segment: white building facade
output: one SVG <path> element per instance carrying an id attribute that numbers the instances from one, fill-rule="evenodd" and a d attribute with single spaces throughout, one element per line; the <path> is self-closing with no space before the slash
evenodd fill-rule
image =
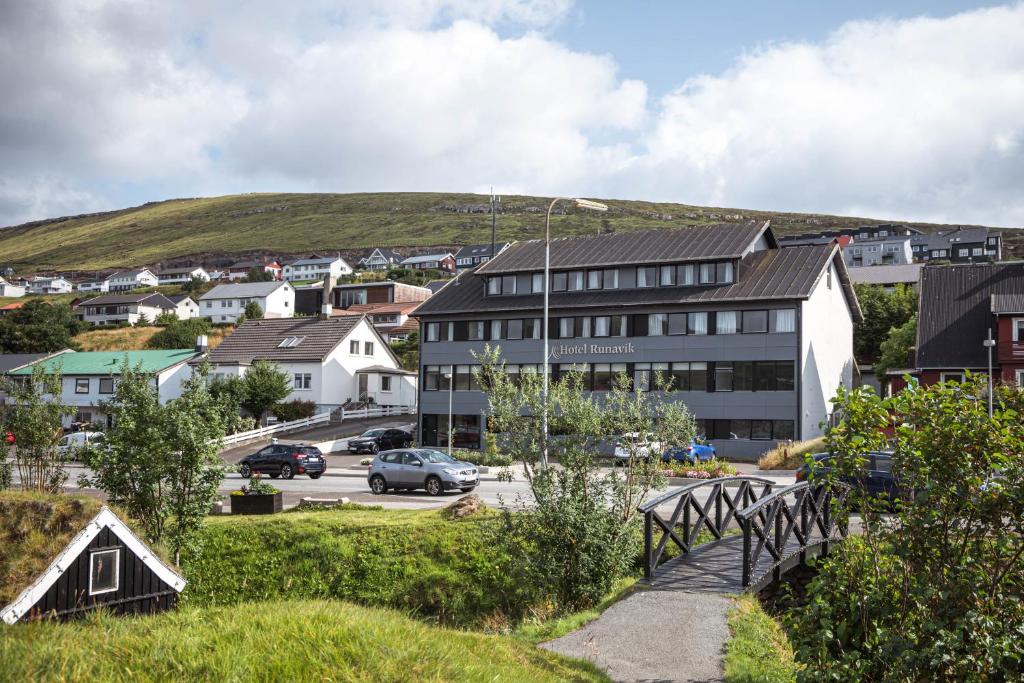
<path id="1" fill-rule="evenodd" d="M 245 308 L 250 302 L 255 302 L 263 312 L 263 318 L 290 318 L 294 316 L 295 306 L 295 290 L 288 281 L 270 282 L 227 284 L 218 285 L 208 292 L 199 297 L 199 315 L 208 318 L 215 323 L 234 323 L 244 314 Z"/>
<path id="2" fill-rule="evenodd" d="M 301 259 L 284 265 L 283 270 L 284 279 L 293 281 L 314 280 L 321 280 L 326 276 L 336 278 L 353 273 L 352 269 L 345 260 L 339 256 L 331 257 Z"/>

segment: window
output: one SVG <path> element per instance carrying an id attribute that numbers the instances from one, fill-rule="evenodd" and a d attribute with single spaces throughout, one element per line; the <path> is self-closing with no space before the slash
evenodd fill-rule
<path id="1" fill-rule="evenodd" d="M 751 427 L 750 438 L 753 440 L 770 440 L 772 437 L 772 420 L 750 420 Z"/>
<path id="2" fill-rule="evenodd" d="M 624 315 L 616 315 L 611 317 L 611 325 L 610 336 L 617 337 L 623 337 L 627 336 L 627 327 L 628 317 Z"/>
<path id="3" fill-rule="evenodd" d="M 611 364 L 605 363 L 595 363 L 593 375 L 593 391 L 609 391 L 612 387 L 612 377 Z"/>
<path id="4" fill-rule="evenodd" d="M 593 270 L 587 272 L 587 289 L 602 289 L 603 285 L 603 271 L 597 270 Z"/>
<path id="5" fill-rule="evenodd" d="M 593 337 L 606 337 L 610 336 L 611 316 L 597 316 L 593 318 Z"/>
<path id="6" fill-rule="evenodd" d="M 964 379 L 964 374 L 961 372 L 942 372 L 940 375 L 940 380 L 943 382 L 955 382 L 962 383 Z"/>
<path id="7" fill-rule="evenodd" d="M 716 313 L 716 325 L 715 330 L 717 335 L 730 334 L 736 334 L 738 331 L 738 321 L 739 317 L 737 311 L 721 311 Z"/>
<path id="8" fill-rule="evenodd" d="M 118 585 L 120 557 L 120 549 L 114 549 L 94 551 L 90 555 L 89 595 L 96 595 L 118 591 Z"/>
<path id="9" fill-rule="evenodd" d="M 208 309 L 212 309 L 213 305 L 213 302 L 211 301 L 206 301 L 205 304 L 205 308 Z"/>
<path id="10" fill-rule="evenodd" d="M 437 323 L 429 323 L 428 326 L 428 341 L 437 341 L 436 335 Z M 358 340 L 350 340 L 350 355 L 359 355 L 360 344 Z M 431 326 L 434 326 L 434 338 L 431 340 L 429 332 Z"/>
<path id="11" fill-rule="evenodd" d="M 89 378 L 75 378 L 75 394 L 85 394 L 89 393 L 90 389 L 90 382 Z"/>
<path id="12" fill-rule="evenodd" d="M 763 333 L 767 332 L 767 311 L 743 311 L 742 316 L 742 333 Z"/>
<path id="13" fill-rule="evenodd" d="M 424 366 L 424 391 L 436 391 L 439 387 L 440 366 L 434 365 Z"/>
<path id="14" fill-rule="evenodd" d="M 588 317 L 579 317 L 575 319 L 575 328 L 574 333 L 576 338 L 587 338 L 591 337 L 591 319 Z"/>
<path id="15" fill-rule="evenodd" d="M 523 320 L 520 319 L 507 320 L 506 334 L 505 338 L 511 340 L 518 340 L 523 338 Z"/>
<path id="16" fill-rule="evenodd" d="M 618 282 L 618 277 L 619 273 L 618 269 L 607 269 L 603 271 L 603 285 L 604 289 L 617 289 L 619 285 Z"/>
<path id="17" fill-rule="evenodd" d="M 662 286 L 672 286 L 676 284 L 676 266 L 661 266 L 660 270 L 659 285 Z"/>
<path id="18" fill-rule="evenodd" d="M 311 387 L 311 373 L 294 373 L 293 382 L 294 390 L 309 390 Z"/>
<path id="19" fill-rule="evenodd" d="M 961 257 L 967 257 L 970 251 L 966 248 L 959 248 L 957 251 L 958 256 Z"/>
<path id="20" fill-rule="evenodd" d="M 1024 318 L 1015 318 L 1012 322 L 1012 338 L 1014 342 L 1020 342 L 1024 341 Z"/>
<path id="21" fill-rule="evenodd" d="M 497 320 L 491 320 L 491 327 L 490 340 L 501 340 L 506 338 L 507 332 L 507 321 Z"/>
<path id="22" fill-rule="evenodd" d="M 651 391 L 651 363 L 634 363 L 633 384 L 633 389 L 638 392 Z"/>
<path id="23" fill-rule="evenodd" d="M 656 284 L 656 268 L 652 266 L 643 266 L 637 268 L 637 288 L 643 288 L 654 287 Z"/>
<path id="24" fill-rule="evenodd" d="M 572 338 L 574 335 L 574 318 L 569 317 L 558 318 L 558 338 Z"/>
<path id="25" fill-rule="evenodd" d="M 101 378 L 99 381 L 99 394 L 112 394 L 114 391 L 114 380 L 111 378 Z"/>
<path id="26" fill-rule="evenodd" d="M 972 248 L 971 252 L 973 257 L 974 256 L 982 256 L 984 252 L 983 248 Z"/>
<path id="27" fill-rule="evenodd" d="M 584 280 L 584 275 L 583 271 L 572 271 L 567 274 L 568 278 L 568 291 L 579 291 L 583 290 Z"/>
<path id="28" fill-rule="evenodd" d="M 773 420 L 773 438 L 777 440 L 792 440 L 795 434 L 794 427 L 794 421 L 790 420 Z"/>
<path id="29" fill-rule="evenodd" d="M 505 295 L 516 294 L 516 289 L 517 279 L 515 275 L 505 275 L 501 277 L 501 294 Z"/>
<path id="30" fill-rule="evenodd" d="M 715 380 L 714 387 L 715 391 L 733 391 L 733 364 L 730 362 L 717 362 L 715 365 Z"/>
<path id="31" fill-rule="evenodd" d="M 708 335 L 708 314 L 705 312 L 688 313 L 688 333 L 692 335 Z"/>
<path id="32" fill-rule="evenodd" d="M 704 263 L 700 265 L 700 284 L 710 284 L 715 282 L 716 272 L 715 263 Z"/>
<path id="33" fill-rule="evenodd" d="M 542 293 L 543 291 L 544 276 L 543 273 L 534 273 L 531 278 L 532 284 L 532 293 Z"/>
<path id="34" fill-rule="evenodd" d="M 301 344 L 305 337 L 290 336 L 284 339 L 278 345 L 279 348 L 288 348 L 295 347 Z"/>
<path id="35" fill-rule="evenodd" d="M 795 332 L 795 309 L 774 309 L 769 312 L 769 328 L 772 333 L 790 333 Z"/>
<path id="36" fill-rule="evenodd" d="M 690 363 L 685 362 L 671 364 L 671 373 L 672 389 L 676 391 L 690 391 L 690 379 L 689 375 L 690 369 Z"/>
<path id="37" fill-rule="evenodd" d="M 374 353 L 374 343 L 370 341 L 366 341 L 364 344 L 364 354 L 371 357 Z"/>
<path id="38" fill-rule="evenodd" d="M 716 281 L 719 283 L 729 283 L 733 282 L 733 264 L 731 261 L 727 261 L 716 264 Z"/>
<path id="39" fill-rule="evenodd" d="M 792 361 L 777 361 L 775 364 L 775 382 L 777 391 L 792 391 L 795 387 L 795 363 Z"/>
<path id="40" fill-rule="evenodd" d="M 654 313 L 648 315 L 648 328 L 647 332 L 648 336 L 662 336 L 667 334 L 668 330 L 668 315 L 664 313 Z"/>
<path id="41" fill-rule="evenodd" d="M 563 272 L 564 273 L 552 273 L 552 291 L 566 291 L 568 287 L 568 274 Z"/>
<path id="42" fill-rule="evenodd" d="M 484 340 L 486 331 L 485 322 L 483 321 L 472 321 L 468 323 L 467 336 L 468 340 L 475 341 Z"/>
<path id="43" fill-rule="evenodd" d="M 488 287 L 487 291 L 488 295 L 497 295 L 501 294 L 501 281 L 500 277 L 490 277 L 487 282 Z"/>
<path id="44" fill-rule="evenodd" d="M 1024 387 L 1024 369 L 1017 369 L 1016 372 L 1016 383 L 1019 389 L 1020 388 Z"/>
<path id="45" fill-rule="evenodd" d="M 695 268 L 693 264 L 686 264 L 677 267 L 677 277 L 676 281 L 678 285 L 691 286 L 695 284 Z"/>
<path id="46" fill-rule="evenodd" d="M 668 319 L 668 334 L 673 335 L 684 335 L 687 333 L 688 319 L 688 315 L 684 313 L 677 314 L 669 314 Z"/>
<path id="47" fill-rule="evenodd" d="M 708 387 L 707 374 L 707 362 L 689 362 L 690 370 L 689 375 L 691 391 L 706 391 Z"/>
<path id="48" fill-rule="evenodd" d="M 465 391 L 470 390 L 471 376 L 471 366 L 467 365 L 457 365 L 455 368 L 455 373 L 454 378 L 455 382 L 454 386 L 454 390 L 459 391 Z"/>

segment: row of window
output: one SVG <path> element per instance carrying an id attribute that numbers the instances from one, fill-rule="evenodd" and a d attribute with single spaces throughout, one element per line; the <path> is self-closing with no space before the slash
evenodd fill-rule
<path id="1" fill-rule="evenodd" d="M 362 342 L 363 354 L 361 355 L 372 356 L 374 353 L 374 343 L 369 341 Z M 360 355 L 360 340 L 350 340 L 350 355 Z"/>
<path id="2" fill-rule="evenodd" d="M 627 337 L 756 333 L 795 333 L 796 323 L 796 309 L 762 310 L 647 314 L 563 317 L 552 319 L 550 336 L 555 339 L 616 337 Z M 480 321 L 431 322 L 424 326 L 425 342 L 541 339 L 543 330 L 541 318 Z"/>
<path id="3" fill-rule="evenodd" d="M 87 394 L 91 392 L 91 387 L 92 379 L 84 377 L 74 379 L 76 394 Z M 114 378 L 99 378 L 98 394 L 113 394 L 115 386 Z"/>
<path id="4" fill-rule="evenodd" d="M 557 381 L 573 372 L 579 373 L 581 389 L 592 391 L 610 391 L 617 377 L 624 375 L 631 380 L 630 390 L 651 391 L 666 387 L 671 391 L 792 391 L 795 387 L 795 365 L 793 361 L 716 361 L 712 362 L 684 362 L 551 364 L 552 380 Z M 476 373 L 478 365 L 461 364 L 457 365 L 425 365 L 423 371 L 423 391 L 471 391 L 480 389 Z M 541 364 L 505 364 L 506 373 L 514 383 L 522 373 L 541 373 Z"/>
<path id="5" fill-rule="evenodd" d="M 636 268 L 635 288 L 728 284 L 735 281 L 735 269 L 733 261 L 721 261 L 696 264 L 653 266 L 641 266 Z M 551 273 L 551 291 L 555 292 L 620 289 L 620 268 L 603 268 L 597 269 L 565 271 Z M 531 273 L 526 290 L 520 290 L 517 275 L 491 276 L 487 282 L 487 294 L 491 296 L 543 293 L 544 273 Z"/>

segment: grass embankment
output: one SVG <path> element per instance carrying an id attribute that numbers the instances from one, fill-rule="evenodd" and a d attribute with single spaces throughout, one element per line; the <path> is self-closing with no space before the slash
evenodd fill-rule
<path id="1" fill-rule="evenodd" d="M 728 622 L 731 638 L 726 647 L 725 664 L 725 680 L 729 683 L 793 683 L 800 666 L 795 662 L 793 650 L 781 626 L 762 609 L 755 596 L 743 595 L 736 599 L 736 607 L 729 613 Z"/>
<path id="2" fill-rule="evenodd" d="M 302 681 L 607 681 L 592 665 L 560 657 L 512 638 L 434 628 L 392 611 L 324 601 L 287 601 L 212 608 L 187 608 L 153 617 L 121 618 L 102 615 L 71 624 L 35 623 L 0 629 L 0 680 L 16 681 L 49 680 L 76 681 Z"/>
<path id="3" fill-rule="evenodd" d="M 138 326 L 119 328 L 94 328 L 81 333 L 75 336 L 74 340 L 81 345 L 83 351 L 105 351 L 138 350 L 146 349 L 149 341 L 162 328 L 155 326 Z M 209 348 L 215 348 L 228 335 L 234 330 L 233 326 L 213 327 L 208 334 Z"/>
<path id="4" fill-rule="evenodd" d="M 763 470 L 794 470 L 805 464 L 805 458 L 808 454 L 825 451 L 825 437 L 819 437 L 811 440 L 795 442 L 790 445 L 781 444 L 763 455 L 758 462 L 759 468 Z"/>
<path id="5" fill-rule="evenodd" d="M 255 252 L 298 253 L 356 249 L 377 246 L 444 246 L 490 242 L 490 215 L 484 211 L 489 198 L 483 195 L 448 193 L 387 193 L 323 194 L 265 193 L 164 201 L 106 213 L 12 227 L 0 231 L 0 262 L 10 262 L 22 271 L 45 269 L 96 269 L 149 264 L 187 255 Z M 852 227 L 881 221 L 875 219 L 704 207 L 614 199 L 605 201 L 611 210 L 597 217 L 584 210 L 558 211 L 551 220 L 558 235 L 595 234 L 602 230 L 624 231 L 732 221 L 769 220 L 778 234 L 821 230 L 821 226 Z M 547 198 L 524 196 L 504 196 L 498 225 L 498 239 L 519 240 L 542 236 Z M 944 226 L 914 223 L 908 224 L 928 232 Z"/>

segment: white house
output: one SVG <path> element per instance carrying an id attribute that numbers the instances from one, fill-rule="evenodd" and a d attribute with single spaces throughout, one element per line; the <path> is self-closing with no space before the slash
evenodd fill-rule
<path id="1" fill-rule="evenodd" d="M 174 268 L 162 269 L 156 274 L 160 285 L 175 285 L 188 283 L 193 279 L 198 279 L 205 282 L 210 281 L 211 277 L 207 271 L 201 267 L 183 267 L 179 268 Z"/>
<path id="2" fill-rule="evenodd" d="M 72 283 L 60 276 L 54 277 L 35 277 L 28 281 L 28 292 L 35 294 L 58 294 L 69 293 L 73 291 L 73 287 Z"/>
<path id="3" fill-rule="evenodd" d="M 109 280 L 105 279 L 103 280 L 86 282 L 82 282 L 77 285 L 78 292 L 100 292 L 104 293 L 109 291 L 110 284 Z"/>
<path id="4" fill-rule="evenodd" d="M 176 295 L 170 296 L 167 298 L 176 305 L 176 311 L 177 317 L 181 320 L 185 320 L 200 316 L 200 312 L 199 304 L 188 295 Z"/>
<path id="5" fill-rule="evenodd" d="M 137 288 L 150 287 L 156 286 L 160 284 L 156 275 L 147 268 L 114 272 L 108 279 L 110 292 L 119 292 L 130 291 Z"/>
<path id="6" fill-rule="evenodd" d="M 320 412 L 331 410 L 352 402 L 368 401 L 385 406 L 414 406 L 416 401 L 416 374 L 402 371 L 399 361 L 365 316 L 342 316 L 326 318 L 318 317 L 246 321 L 205 356 L 215 376 L 242 376 L 255 361 L 264 360 L 276 363 L 291 379 L 292 391 L 287 400 L 302 400 L 315 402 Z"/>
<path id="7" fill-rule="evenodd" d="M 17 298 L 25 295 L 26 291 L 25 287 L 8 282 L 5 278 L 0 277 L 0 296 L 5 297 Z"/>
<path id="8" fill-rule="evenodd" d="M 385 248 L 376 248 L 367 256 L 359 261 L 360 265 L 369 270 L 373 271 L 390 269 L 400 261 L 402 257 L 398 253 L 391 249 Z"/>
<path id="9" fill-rule="evenodd" d="M 293 281 L 302 280 L 322 280 L 326 275 L 335 278 L 352 273 L 352 268 L 339 256 L 333 257 L 313 257 L 299 260 L 283 265 L 283 271 L 284 279 Z"/>
<path id="10" fill-rule="evenodd" d="M 200 315 L 216 323 L 224 322 L 233 323 L 242 315 L 247 304 L 254 301 L 259 305 L 265 318 L 290 318 L 294 315 L 295 305 L 295 290 L 288 282 L 284 281 L 261 282 L 218 285 L 199 298 Z"/>
<path id="11" fill-rule="evenodd" d="M 466 269 L 474 267 L 482 263 L 486 262 L 492 258 L 492 244 L 465 245 L 455 254 L 456 266 L 460 271 Z M 507 242 L 495 243 L 493 247 L 494 256 L 500 253 L 511 244 Z"/>
<path id="12" fill-rule="evenodd" d="M 110 419 L 103 411 L 102 404 L 111 399 L 124 366 L 137 367 L 149 375 L 158 392 L 160 404 L 181 396 L 182 383 L 192 375 L 188 362 L 198 355 L 194 349 L 172 350 L 117 351 L 113 352 L 65 352 L 11 372 L 10 376 L 16 378 L 30 376 L 34 367 L 41 365 L 48 374 L 62 373 L 62 397 L 65 404 L 76 409 L 76 414 L 63 416 L 64 425 L 69 427 L 72 422 L 90 422 L 103 426 L 110 426 Z"/>
<path id="13" fill-rule="evenodd" d="M 453 273 L 456 271 L 456 264 L 455 257 L 450 252 L 446 253 L 428 254 L 409 257 L 400 262 L 400 266 L 407 268 L 420 269 L 433 269 Z"/>
<path id="14" fill-rule="evenodd" d="M 124 323 L 135 325 L 144 319 L 151 324 L 159 315 L 170 312 L 177 315 L 177 304 L 165 296 L 157 293 L 147 294 L 113 294 L 101 296 L 82 302 L 75 308 L 82 313 L 82 321 L 96 325 L 114 325 Z"/>

